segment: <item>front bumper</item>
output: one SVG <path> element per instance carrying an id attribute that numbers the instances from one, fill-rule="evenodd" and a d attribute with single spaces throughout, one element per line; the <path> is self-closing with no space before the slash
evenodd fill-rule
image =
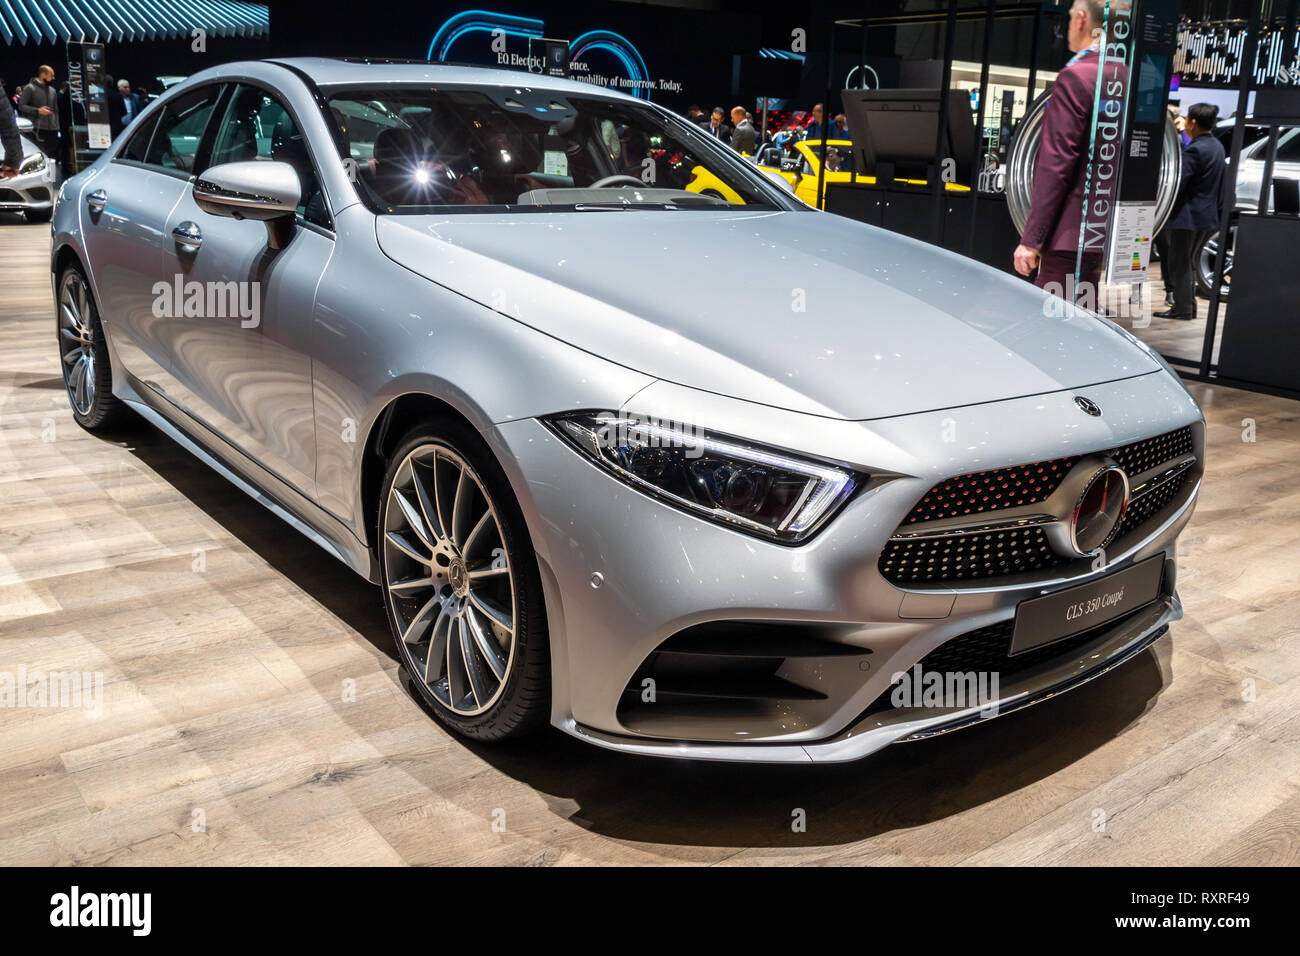
<path id="1" fill-rule="evenodd" d="M 48 210 L 53 206 L 56 192 L 54 185 L 54 170 L 48 159 L 43 169 L 0 181 L 0 211 L 39 211 Z"/>
<path id="2" fill-rule="evenodd" d="M 1153 643 L 1182 612 L 1172 586 L 1175 539 L 1193 511 L 1197 488 L 1137 542 L 1095 572 L 946 588 L 904 589 L 883 579 L 877 565 L 882 548 L 906 513 L 937 480 L 958 474 L 1051 458 L 1063 451 L 1093 451 L 1199 422 L 1200 412 L 1180 384 L 1162 372 L 1085 389 L 1106 411 L 1105 421 L 1081 415 L 1070 391 L 872 422 L 845 422 L 774 410 L 658 382 L 638 394 L 636 410 L 757 439 L 806 455 L 836 461 L 890 478 L 859 493 L 819 535 L 800 547 L 778 546 L 690 516 L 626 487 L 592 464 L 532 419 L 498 425 L 494 438 L 527 518 L 542 573 L 552 640 L 554 725 L 602 747 L 637 753 L 705 759 L 792 762 L 853 760 L 898 740 L 937 733 L 1035 702 L 1104 673 Z M 1002 681 L 996 709 L 871 711 L 892 680 L 948 640 L 1012 619 L 1020 601 L 1077 585 L 1163 552 L 1169 584 L 1160 599 L 1037 667 Z M 754 695 L 739 690 L 735 706 L 682 697 L 674 707 L 635 706 L 647 659 L 682 636 L 720 624 L 757 627 L 811 631 L 816 650 L 776 654 L 775 690 Z"/>
<path id="3" fill-rule="evenodd" d="M 601 747 L 643 755 L 734 762 L 791 763 L 837 763 L 858 760 L 894 743 L 936 736 L 1028 707 L 1073 689 L 1133 659 L 1167 633 L 1169 623 L 1182 617 L 1181 605 L 1176 596 L 1169 596 L 1144 609 L 1138 617 L 1115 628 L 1085 649 L 1069 653 L 1058 662 L 1006 686 L 995 703 L 961 709 L 941 708 L 890 711 L 862 718 L 831 739 L 803 745 L 702 744 L 644 739 L 605 733 L 572 722 L 561 727 L 574 736 Z"/>

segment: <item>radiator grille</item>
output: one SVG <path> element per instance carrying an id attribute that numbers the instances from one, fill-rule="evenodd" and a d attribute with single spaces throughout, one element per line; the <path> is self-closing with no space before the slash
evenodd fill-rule
<path id="1" fill-rule="evenodd" d="M 1072 457 L 960 476 L 939 483 L 923 497 L 904 520 L 903 525 L 924 521 L 973 515 L 1045 501 L 1055 490 L 1079 458 Z"/>
<path id="2" fill-rule="evenodd" d="M 933 585 L 980 581 L 1007 575 L 1047 571 L 1081 560 L 1054 552 L 1042 527 L 978 531 L 939 538 L 890 539 L 882 553 L 878 567 L 886 580 L 899 585 Z M 970 516 L 1046 501 L 1082 455 L 958 476 L 938 483 L 912 509 L 897 530 L 917 531 L 919 522 Z M 1131 479 L 1194 451 L 1193 430 L 1190 426 L 1101 452 L 1115 460 Z M 1117 541 L 1143 530 L 1162 510 L 1179 499 L 1191 474 L 1186 472 L 1132 503 L 1117 534 Z"/>
<path id="3" fill-rule="evenodd" d="M 951 537 L 894 541 L 888 543 L 880 561 L 881 573 L 891 582 L 903 584 L 970 580 L 1016 573 L 1046 570 L 1067 563 L 1070 559 L 1052 551 L 1042 527 L 1033 527 Z"/>

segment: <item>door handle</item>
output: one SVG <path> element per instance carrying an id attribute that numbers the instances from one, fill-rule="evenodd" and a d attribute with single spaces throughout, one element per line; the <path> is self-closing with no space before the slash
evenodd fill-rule
<path id="1" fill-rule="evenodd" d="M 106 205 L 108 200 L 107 193 L 102 188 L 89 193 L 86 197 L 86 201 L 88 206 L 92 212 L 102 212 Z"/>
<path id="2" fill-rule="evenodd" d="M 197 224 L 191 221 L 183 221 L 172 230 L 172 234 L 178 245 L 186 248 L 195 249 L 199 248 L 202 242 L 202 234 Z"/>

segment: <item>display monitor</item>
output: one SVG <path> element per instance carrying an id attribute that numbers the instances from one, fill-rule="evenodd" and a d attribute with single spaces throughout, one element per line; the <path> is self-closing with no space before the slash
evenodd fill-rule
<path id="1" fill-rule="evenodd" d="M 944 157 L 955 160 L 956 182 L 970 186 L 972 180 L 972 161 L 975 148 L 975 131 L 967 90 L 949 89 L 947 125 L 941 148 L 942 155 L 936 156 L 942 100 L 938 89 L 895 89 L 891 90 L 844 90 L 842 100 L 860 171 L 868 175 L 880 176 L 882 165 L 897 179 L 928 179 L 929 170 L 940 168 Z"/>

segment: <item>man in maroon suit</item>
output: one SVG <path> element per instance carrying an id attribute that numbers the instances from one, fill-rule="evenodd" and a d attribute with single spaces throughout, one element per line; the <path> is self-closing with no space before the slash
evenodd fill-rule
<path id="1" fill-rule="evenodd" d="M 1126 83 L 1128 75 L 1122 63 L 1108 58 L 1107 77 L 1103 77 L 1102 104 L 1097 104 L 1099 57 L 1105 11 L 1104 0 L 1075 0 L 1069 12 L 1068 43 L 1075 55 L 1057 77 L 1044 115 L 1039 152 L 1036 160 L 1030 212 L 1013 260 L 1016 270 L 1027 277 L 1037 267 L 1036 285 L 1061 295 L 1072 287 L 1077 265 L 1080 292 L 1090 287 L 1095 297 L 1103 262 L 1111 193 L 1104 174 L 1114 172 L 1118 143 L 1105 141 L 1098 130 L 1090 176 L 1089 159 L 1094 123 L 1118 130 L 1109 112 L 1122 107 L 1123 91 L 1108 80 Z M 1112 22 L 1118 4 L 1111 0 Z"/>

